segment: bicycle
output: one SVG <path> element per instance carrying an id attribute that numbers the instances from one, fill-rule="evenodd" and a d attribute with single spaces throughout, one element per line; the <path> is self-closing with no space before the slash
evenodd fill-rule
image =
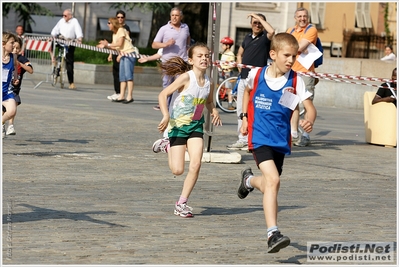
<path id="1" fill-rule="evenodd" d="M 228 113 L 232 113 L 236 112 L 237 108 L 237 88 L 240 80 L 240 76 L 236 77 L 230 77 L 222 81 L 222 82 L 218 87 L 217 91 L 216 92 L 216 103 L 219 108 L 223 111 Z M 229 90 L 231 90 L 232 102 L 232 107 L 229 108 L 228 105 Z"/>
<path id="2" fill-rule="evenodd" d="M 64 88 L 64 85 L 67 79 L 66 63 L 67 45 L 61 43 L 57 43 L 56 46 L 58 49 L 58 53 L 55 64 L 52 74 L 52 86 L 56 86 L 59 77 L 60 88 Z"/>

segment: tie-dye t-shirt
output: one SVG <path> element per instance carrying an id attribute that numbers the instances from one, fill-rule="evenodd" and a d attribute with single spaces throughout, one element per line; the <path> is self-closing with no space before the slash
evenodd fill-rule
<path id="1" fill-rule="evenodd" d="M 204 118 L 203 114 L 207 99 L 210 92 L 210 82 L 208 76 L 205 75 L 205 81 L 204 86 L 199 86 L 194 73 L 192 70 L 187 72 L 190 78 L 190 84 L 188 88 L 180 92 L 177 91 L 172 94 L 172 98 L 169 107 L 170 121 L 169 119 L 168 133 L 169 137 L 187 137 L 194 131 L 203 133 L 203 128 Z"/>

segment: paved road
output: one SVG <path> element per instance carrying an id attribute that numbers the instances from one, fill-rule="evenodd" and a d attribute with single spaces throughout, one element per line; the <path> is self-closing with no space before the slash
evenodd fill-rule
<path id="1" fill-rule="evenodd" d="M 241 201 L 236 194 L 241 170 L 250 165 L 259 174 L 251 155 L 242 151 L 242 164 L 203 163 L 199 180 L 188 203 L 194 208 L 194 219 L 184 219 L 173 215 L 173 206 L 181 190 L 184 175 L 174 178 L 168 168 L 166 155 L 152 153 L 151 144 L 161 135 L 155 130 L 160 118 L 160 112 L 152 110 L 160 88 L 136 87 L 134 93 L 135 102 L 127 105 L 112 103 L 105 98 L 113 91 L 106 85 L 80 85 L 77 91 L 56 89 L 45 83 L 34 91 L 27 80 L 21 94 L 23 103 L 18 110 L 18 116 L 15 124 L 17 135 L 3 139 L 3 264 L 80 264 L 111 264 L 115 265 L 140 264 L 185 264 L 307 264 L 306 251 L 308 241 L 355 242 L 359 241 L 394 242 L 397 238 L 396 149 L 364 144 L 363 111 L 318 106 L 318 116 L 312 137 L 312 146 L 304 148 L 293 147 L 293 153 L 285 161 L 279 197 L 279 226 L 283 234 L 291 238 L 291 245 L 277 254 L 267 254 L 266 229 L 261 202 L 262 194 L 255 191 Z M 212 150 L 224 150 L 225 146 L 235 141 L 236 120 L 234 115 L 221 113 L 224 125 L 216 129 L 212 144 Z"/>

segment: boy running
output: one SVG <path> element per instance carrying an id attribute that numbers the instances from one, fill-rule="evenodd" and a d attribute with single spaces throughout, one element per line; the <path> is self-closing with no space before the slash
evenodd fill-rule
<path id="1" fill-rule="evenodd" d="M 254 176 L 250 167 L 241 172 L 241 180 L 238 192 L 238 198 L 243 199 L 255 188 L 263 192 L 263 204 L 268 236 L 268 253 L 275 253 L 290 244 L 290 238 L 281 234 L 277 226 L 277 214 L 278 210 L 277 197 L 279 189 L 283 163 L 285 155 L 289 155 L 291 151 L 291 141 L 290 120 L 293 110 L 301 100 L 307 112 L 305 119 L 301 120 L 300 124 L 306 132 L 311 132 L 316 118 L 316 110 L 309 98 L 312 94 L 306 90 L 303 80 L 291 69 L 296 59 L 298 48 L 298 43 L 294 36 L 287 33 L 279 33 L 273 37 L 271 43 L 270 56 L 273 62 L 270 66 L 252 69 L 249 74 L 247 80 L 248 85 L 245 90 L 243 100 L 243 111 L 240 115 L 242 122 L 241 133 L 248 136 L 248 148 L 252 153 L 256 163 L 261 172 L 261 176 Z"/>

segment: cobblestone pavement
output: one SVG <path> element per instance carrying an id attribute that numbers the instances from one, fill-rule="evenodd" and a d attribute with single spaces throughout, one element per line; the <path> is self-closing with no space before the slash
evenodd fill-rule
<path id="1" fill-rule="evenodd" d="M 158 88 L 136 87 L 134 93 L 135 103 L 129 104 L 112 103 L 105 97 L 113 93 L 109 86 L 101 85 L 80 85 L 77 90 L 57 89 L 45 83 L 34 91 L 26 80 L 25 87 L 21 92 L 22 104 L 19 108 L 15 126 L 17 134 L 3 139 L 3 264 L 14 265 L 28 264 L 125 265 L 147 264 L 152 265 L 217 265 L 311 264 L 306 257 L 307 241 L 355 242 L 365 241 L 380 242 L 396 242 L 397 238 L 396 149 L 366 144 L 364 140 L 363 111 L 328 107 L 318 107 L 318 116 L 312 136 L 312 146 L 303 148 L 294 147 L 292 155 L 286 157 L 279 196 L 279 227 L 283 234 L 290 237 L 291 245 L 275 254 L 267 254 L 267 242 L 261 192 L 255 191 L 241 201 L 236 195 L 241 170 L 248 166 L 259 174 L 251 154 L 242 151 L 242 164 L 203 163 L 200 176 L 188 203 L 193 207 L 195 218 L 185 219 L 173 215 L 174 204 L 180 193 L 185 175 L 173 177 L 168 168 L 166 155 L 152 153 L 152 142 L 161 136 L 155 129 L 162 115 L 151 107 L 157 104 Z M 225 150 L 226 145 L 236 142 L 236 116 L 222 112 L 223 126 L 216 129 L 212 141 L 212 150 Z"/>

